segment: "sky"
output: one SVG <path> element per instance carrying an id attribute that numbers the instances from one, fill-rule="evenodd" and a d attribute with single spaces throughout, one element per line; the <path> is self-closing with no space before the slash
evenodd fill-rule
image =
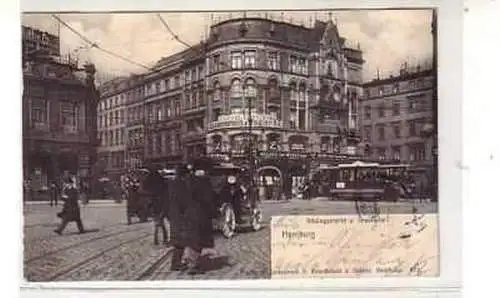
<path id="1" fill-rule="evenodd" d="M 363 76 L 366 81 L 375 78 L 378 72 L 382 78 L 398 72 L 402 61 L 408 61 L 410 67 L 431 62 L 433 49 L 431 31 L 432 12 L 428 10 L 364 10 L 362 11 L 333 11 L 329 13 L 325 11 L 261 12 L 248 12 L 247 16 L 265 16 L 309 26 L 314 19 L 326 21 L 331 17 L 337 24 L 340 35 L 355 45 L 359 42 L 365 60 Z M 58 17 L 89 39 L 105 49 L 149 67 L 155 64 L 159 59 L 176 53 L 187 47 L 173 38 L 161 22 L 156 13 L 129 13 L 83 14 L 59 14 Z M 73 53 L 73 57 L 78 55 L 79 61 L 95 63 L 98 70 L 97 79 L 100 82 L 128 74 L 145 72 L 145 69 L 95 49 L 85 49 L 86 43 L 78 36 L 62 25 L 58 29 L 58 22 L 49 14 L 23 14 L 22 24 L 40 29 L 55 34 L 60 31 L 61 49 L 62 54 Z M 242 12 L 224 13 L 161 13 L 162 17 L 180 39 L 191 45 L 198 43 L 207 33 L 212 21 L 223 20 L 232 17 L 242 16 Z"/>

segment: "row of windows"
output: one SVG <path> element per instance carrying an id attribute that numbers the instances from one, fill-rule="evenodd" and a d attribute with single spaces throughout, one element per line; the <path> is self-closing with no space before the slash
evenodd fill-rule
<path id="1" fill-rule="evenodd" d="M 108 146 L 125 145 L 126 135 L 125 136 L 125 131 L 122 127 L 121 129 L 117 129 L 108 131 L 99 132 L 99 137 L 101 141 L 101 145 L 104 146 Z"/>
<path id="2" fill-rule="evenodd" d="M 257 61 L 258 59 L 256 50 L 245 50 L 241 51 L 232 51 L 230 54 L 230 65 L 231 69 L 247 69 L 258 68 Z M 308 73 L 307 68 L 307 62 L 306 58 L 295 55 L 290 55 L 289 60 L 288 69 L 283 69 L 284 71 L 288 71 L 294 73 L 306 75 Z M 267 52 L 266 59 L 267 68 L 271 70 L 281 70 L 280 66 L 279 53 L 276 51 Z M 220 54 L 216 54 L 211 59 L 211 72 L 214 73 L 221 71 L 224 64 L 221 60 Z"/>
<path id="3" fill-rule="evenodd" d="M 105 163 L 106 167 L 107 168 L 120 169 L 125 167 L 125 152 L 123 151 L 117 151 L 119 152 L 114 152 L 104 153 L 100 155 L 100 159 Z"/>
<path id="4" fill-rule="evenodd" d="M 186 85 L 196 81 L 200 80 L 205 77 L 204 69 L 202 65 L 199 66 L 194 68 L 190 70 L 185 70 L 184 74 L 184 78 L 185 82 Z M 157 87 L 156 90 L 159 90 L 160 87 L 159 86 L 155 86 Z"/>
<path id="5" fill-rule="evenodd" d="M 80 110 L 78 104 L 70 102 L 59 102 L 59 124 L 63 131 L 72 133 L 77 132 L 78 128 L 78 123 L 80 119 L 79 114 Z M 44 130 L 48 130 L 50 126 L 49 115 L 49 102 L 42 98 L 32 98 L 31 102 L 30 119 L 31 127 Z"/>
<path id="6" fill-rule="evenodd" d="M 151 104 L 147 106 L 147 113 L 149 122 L 159 121 L 163 121 L 169 118 L 173 117 L 177 117 L 181 115 L 181 106 L 179 100 L 168 100 L 159 103 Z"/>
<path id="7" fill-rule="evenodd" d="M 124 109 L 119 109 L 121 110 L 116 110 L 106 114 L 98 116 L 98 128 L 105 128 L 110 126 L 124 124 L 125 122 L 125 113 Z"/>
<path id="8" fill-rule="evenodd" d="M 424 78 L 419 78 L 413 80 L 398 82 L 391 84 L 384 85 L 376 87 L 372 87 L 366 90 L 367 97 L 374 97 L 387 96 L 397 94 L 401 92 L 409 92 L 413 90 L 416 90 L 432 86 L 431 78 L 426 79 Z"/>
<path id="9" fill-rule="evenodd" d="M 173 131 L 161 131 L 163 132 L 154 133 L 148 138 L 146 146 L 147 150 L 146 151 L 148 156 L 154 156 L 171 155 L 178 154 L 182 151 L 181 144 L 181 136 L 179 132 Z"/>
<path id="10" fill-rule="evenodd" d="M 409 113 L 413 113 L 428 112 L 432 109 L 424 96 L 418 96 L 414 97 L 408 97 L 408 107 L 403 107 L 400 101 L 393 101 L 391 105 L 389 105 L 386 103 L 382 103 L 373 108 L 377 109 L 376 110 L 378 118 L 383 118 L 389 116 L 397 116 L 401 115 L 402 111 Z M 365 103 L 363 109 L 363 113 L 364 119 L 372 119 L 372 106 Z"/>
<path id="11" fill-rule="evenodd" d="M 372 149 L 368 149 L 369 152 L 364 152 L 367 154 L 375 157 L 381 160 L 392 159 L 392 160 L 415 161 L 423 161 L 427 160 L 426 155 L 426 147 L 424 143 L 417 144 L 413 144 L 407 146 L 408 153 L 406 157 L 402 155 L 402 146 L 393 146 L 388 148 L 384 147 L 377 147 Z"/>
<path id="12" fill-rule="evenodd" d="M 137 121 L 143 120 L 144 116 L 144 110 L 143 106 L 138 106 L 134 107 L 128 108 L 127 113 L 128 123 L 131 123 Z"/>
<path id="13" fill-rule="evenodd" d="M 411 120 L 406 122 L 407 128 L 407 132 L 406 136 L 402 136 L 402 131 L 403 127 L 402 122 L 396 122 L 392 123 L 387 126 L 387 128 L 385 124 L 379 124 L 375 125 L 376 135 L 376 139 L 382 141 L 388 139 L 388 131 L 392 131 L 392 134 L 390 136 L 391 139 L 399 139 L 403 137 L 413 137 L 420 136 L 421 129 L 426 124 L 426 120 L 419 119 L 417 120 Z M 368 142 L 373 141 L 372 126 L 363 126 L 363 138 Z"/>
<path id="14" fill-rule="evenodd" d="M 149 96 L 167 91 L 173 89 L 180 87 L 180 76 L 178 75 L 172 78 L 166 78 L 150 83 L 144 85 L 128 91 L 124 93 L 105 99 L 101 101 L 98 107 L 98 111 L 108 110 L 115 107 Z M 203 67 L 201 65 L 198 69 L 199 74 L 203 74 Z"/>

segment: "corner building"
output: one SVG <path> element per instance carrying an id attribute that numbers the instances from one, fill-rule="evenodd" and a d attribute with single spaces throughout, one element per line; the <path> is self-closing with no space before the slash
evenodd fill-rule
<path id="1" fill-rule="evenodd" d="M 32 28 L 23 26 L 22 44 L 23 76 L 22 112 L 23 122 L 23 178 L 30 181 L 30 186 L 34 192 L 47 189 L 51 181 L 58 181 L 68 174 L 76 175 L 80 181 L 90 182 L 96 157 L 97 139 L 97 110 L 98 94 L 94 84 L 96 70 L 94 64 L 87 64 L 80 68 L 73 60 L 60 58 L 59 49 L 59 40 L 57 36 Z"/>
<path id="2" fill-rule="evenodd" d="M 263 18 L 239 18 L 221 22 L 211 26 L 209 36 L 198 44 L 181 52 L 159 60 L 152 71 L 141 75 L 137 88 L 141 93 L 134 106 L 129 101 L 127 108 L 127 118 L 141 127 L 139 134 L 144 140 L 142 161 L 170 167 L 201 155 L 208 155 L 215 159 L 224 159 L 228 157 L 237 165 L 248 161 L 246 152 L 250 131 L 248 116 L 250 110 L 252 121 L 251 130 L 253 148 L 259 152 L 257 160 L 257 173 L 263 178 L 271 178 L 272 183 L 289 190 L 292 182 L 304 177 L 312 165 L 322 163 L 334 163 L 357 154 L 358 134 L 358 101 L 362 93 L 362 66 L 364 62 L 359 46 L 349 46 L 347 41 L 339 35 L 337 27 L 331 20 L 327 22 L 316 21 L 311 28 Z M 127 130 L 127 152 L 131 149 L 132 132 Z"/>
<path id="3" fill-rule="evenodd" d="M 248 120 L 249 108 L 252 119 L 252 133 L 254 148 L 260 152 L 257 162 L 257 173 L 263 178 L 273 176 L 287 191 L 298 180 L 305 176 L 312 162 L 333 163 L 348 156 L 357 154 L 358 101 L 362 93 L 362 53 L 359 47 L 349 47 L 345 39 L 341 37 L 335 24 L 331 21 L 326 22 L 316 21 L 312 28 L 260 18 L 242 18 L 229 20 L 212 26 L 207 44 L 206 62 L 208 73 L 206 81 L 207 89 L 207 151 L 209 155 L 230 155 L 234 161 L 245 160 L 244 148 L 250 131 Z"/>

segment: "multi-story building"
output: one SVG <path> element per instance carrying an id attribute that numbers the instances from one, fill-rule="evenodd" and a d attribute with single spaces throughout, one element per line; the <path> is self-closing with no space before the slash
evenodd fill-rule
<path id="1" fill-rule="evenodd" d="M 428 127 L 436 127 L 436 120 L 434 106 L 435 73 L 431 67 L 424 69 L 420 67 L 409 68 L 403 64 L 399 74 L 382 79 L 378 78 L 364 84 L 364 95 L 360 103 L 359 115 L 360 114 L 361 135 L 366 156 L 382 160 L 387 159 L 410 163 L 418 168 L 429 170 L 433 169 L 434 139 L 428 132 Z"/>
<path id="2" fill-rule="evenodd" d="M 126 168 L 133 168 L 142 167 L 144 160 L 144 147 L 145 139 L 144 135 L 145 121 L 145 114 L 144 89 L 143 76 L 139 75 L 134 75 L 128 78 L 128 88 L 126 95 L 127 100 L 126 105 L 126 130 L 125 134 L 126 138 L 125 145 L 126 145 L 125 164 Z"/>
<path id="3" fill-rule="evenodd" d="M 149 73 L 144 76 L 145 90 L 145 126 L 144 130 L 145 144 L 144 157 L 147 163 L 158 163 L 169 167 L 180 163 L 184 160 L 188 145 L 187 142 L 183 144 L 182 139 L 186 134 L 186 125 L 187 119 L 184 119 L 188 99 L 190 94 L 186 88 L 186 82 L 184 74 L 185 70 L 184 63 L 187 57 L 197 49 L 193 48 L 160 60 L 155 66 L 155 70 Z"/>
<path id="4" fill-rule="evenodd" d="M 287 189 L 293 178 L 305 176 L 312 157 L 319 162 L 336 162 L 339 154 L 356 155 L 357 103 L 362 91 L 362 51 L 357 47 L 350 47 L 344 38 L 340 36 L 337 27 L 331 20 L 326 22 L 318 21 L 311 28 L 262 18 L 241 18 L 222 22 L 211 27 L 211 33 L 207 43 L 206 61 L 207 69 L 207 148 L 209 153 L 230 153 L 235 161 L 246 151 L 250 127 L 248 119 L 250 111 L 252 121 L 251 130 L 253 141 L 260 153 L 257 172 L 263 176 L 277 176 Z"/>
<path id="5" fill-rule="evenodd" d="M 158 163 L 169 166 L 200 155 L 208 154 L 213 157 L 230 156 L 235 163 L 245 163 L 250 142 L 259 153 L 257 172 L 262 174 L 266 171 L 279 178 L 283 185 L 292 180 L 291 176 L 305 176 L 311 161 L 326 162 L 336 162 L 341 158 L 356 154 L 358 135 L 358 100 L 362 93 L 362 66 L 364 62 L 359 46 L 352 46 L 340 36 L 336 25 L 331 21 L 316 21 L 311 28 L 263 18 L 244 18 L 227 20 L 211 26 L 209 37 L 198 44 L 182 52 L 160 60 L 153 70 L 141 76 L 138 92 L 143 92 L 143 101 L 140 95 L 134 106 L 136 118 L 132 116 L 130 101 L 127 107 L 129 118 L 138 125 L 138 140 L 144 138 L 144 161 Z M 248 125 L 250 111 L 252 126 Z M 132 134 L 128 133 L 130 146 Z M 140 108 L 142 100 L 145 109 Z"/>
<path id="6" fill-rule="evenodd" d="M 127 135 L 127 110 L 129 83 L 128 78 L 120 77 L 106 83 L 99 87 L 100 93 L 100 99 L 98 109 L 98 133 L 101 144 L 98 150 L 99 159 L 102 164 L 103 168 L 108 175 L 115 174 L 120 174 L 125 167 Z"/>
<path id="7" fill-rule="evenodd" d="M 59 37 L 55 35 L 33 28 L 26 26 L 22 26 L 22 49 L 23 57 L 27 58 L 29 55 L 34 53 L 52 56 L 60 56 L 60 44 Z"/>
<path id="8" fill-rule="evenodd" d="M 23 54 L 23 147 L 24 179 L 31 180 L 31 187 L 34 191 L 47 187 L 50 181 L 59 180 L 65 173 L 76 175 L 83 180 L 90 178 L 93 165 L 95 161 L 95 150 L 97 146 L 96 115 L 96 109 L 98 97 L 94 84 L 95 67 L 89 64 L 81 68 L 70 61 L 63 61 L 56 50 L 59 46 L 57 37 L 46 33 L 41 33 L 34 29 L 23 27 L 23 49 L 27 49 Z M 37 34 L 42 34 L 43 40 L 30 38 Z M 47 42 L 53 42 L 58 44 L 48 45 Z M 36 39 L 41 43 L 37 46 Z"/>

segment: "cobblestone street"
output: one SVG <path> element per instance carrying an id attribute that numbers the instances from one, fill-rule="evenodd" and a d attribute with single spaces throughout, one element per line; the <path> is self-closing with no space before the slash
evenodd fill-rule
<path id="1" fill-rule="evenodd" d="M 308 201 L 272 202 L 262 203 L 264 226 L 259 232 L 243 231 L 231 239 L 226 239 L 216 233 L 216 256 L 209 251 L 210 257 L 205 258 L 210 269 L 206 274 L 190 276 L 184 273 L 173 273 L 168 270 L 169 264 L 170 248 L 160 245 L 156 247 L 153 243 L 153 227 L 151 222 L 126 225 L 125 204 L 105 203 L 95 202 L 81 208 L 82 216 L 87 233 L 79 235 L 73 222 L 68 226 L 61 237 L 52 232 L 58 224 L 57 214 L 61 207 L 51 207 L 46 204 L 27 204 L 24 209 L 25 220 L 24 233 L 24 276 L 29 281 L 53 281 L 141 280 L 190 279 L 243 279 L 266 278 L 270 277 L 270 263 L 269 222 L 272 215 L 301 214 L 351 214 L 355 211 L 352 202 L 335 202 L 323 200 Z M 381 212 L 410 213 L 414 204 L 408 202 L 380 203 Z M 418 203 L 419 212 L 432 213 L 437 212 L 435 203 Z"/>

